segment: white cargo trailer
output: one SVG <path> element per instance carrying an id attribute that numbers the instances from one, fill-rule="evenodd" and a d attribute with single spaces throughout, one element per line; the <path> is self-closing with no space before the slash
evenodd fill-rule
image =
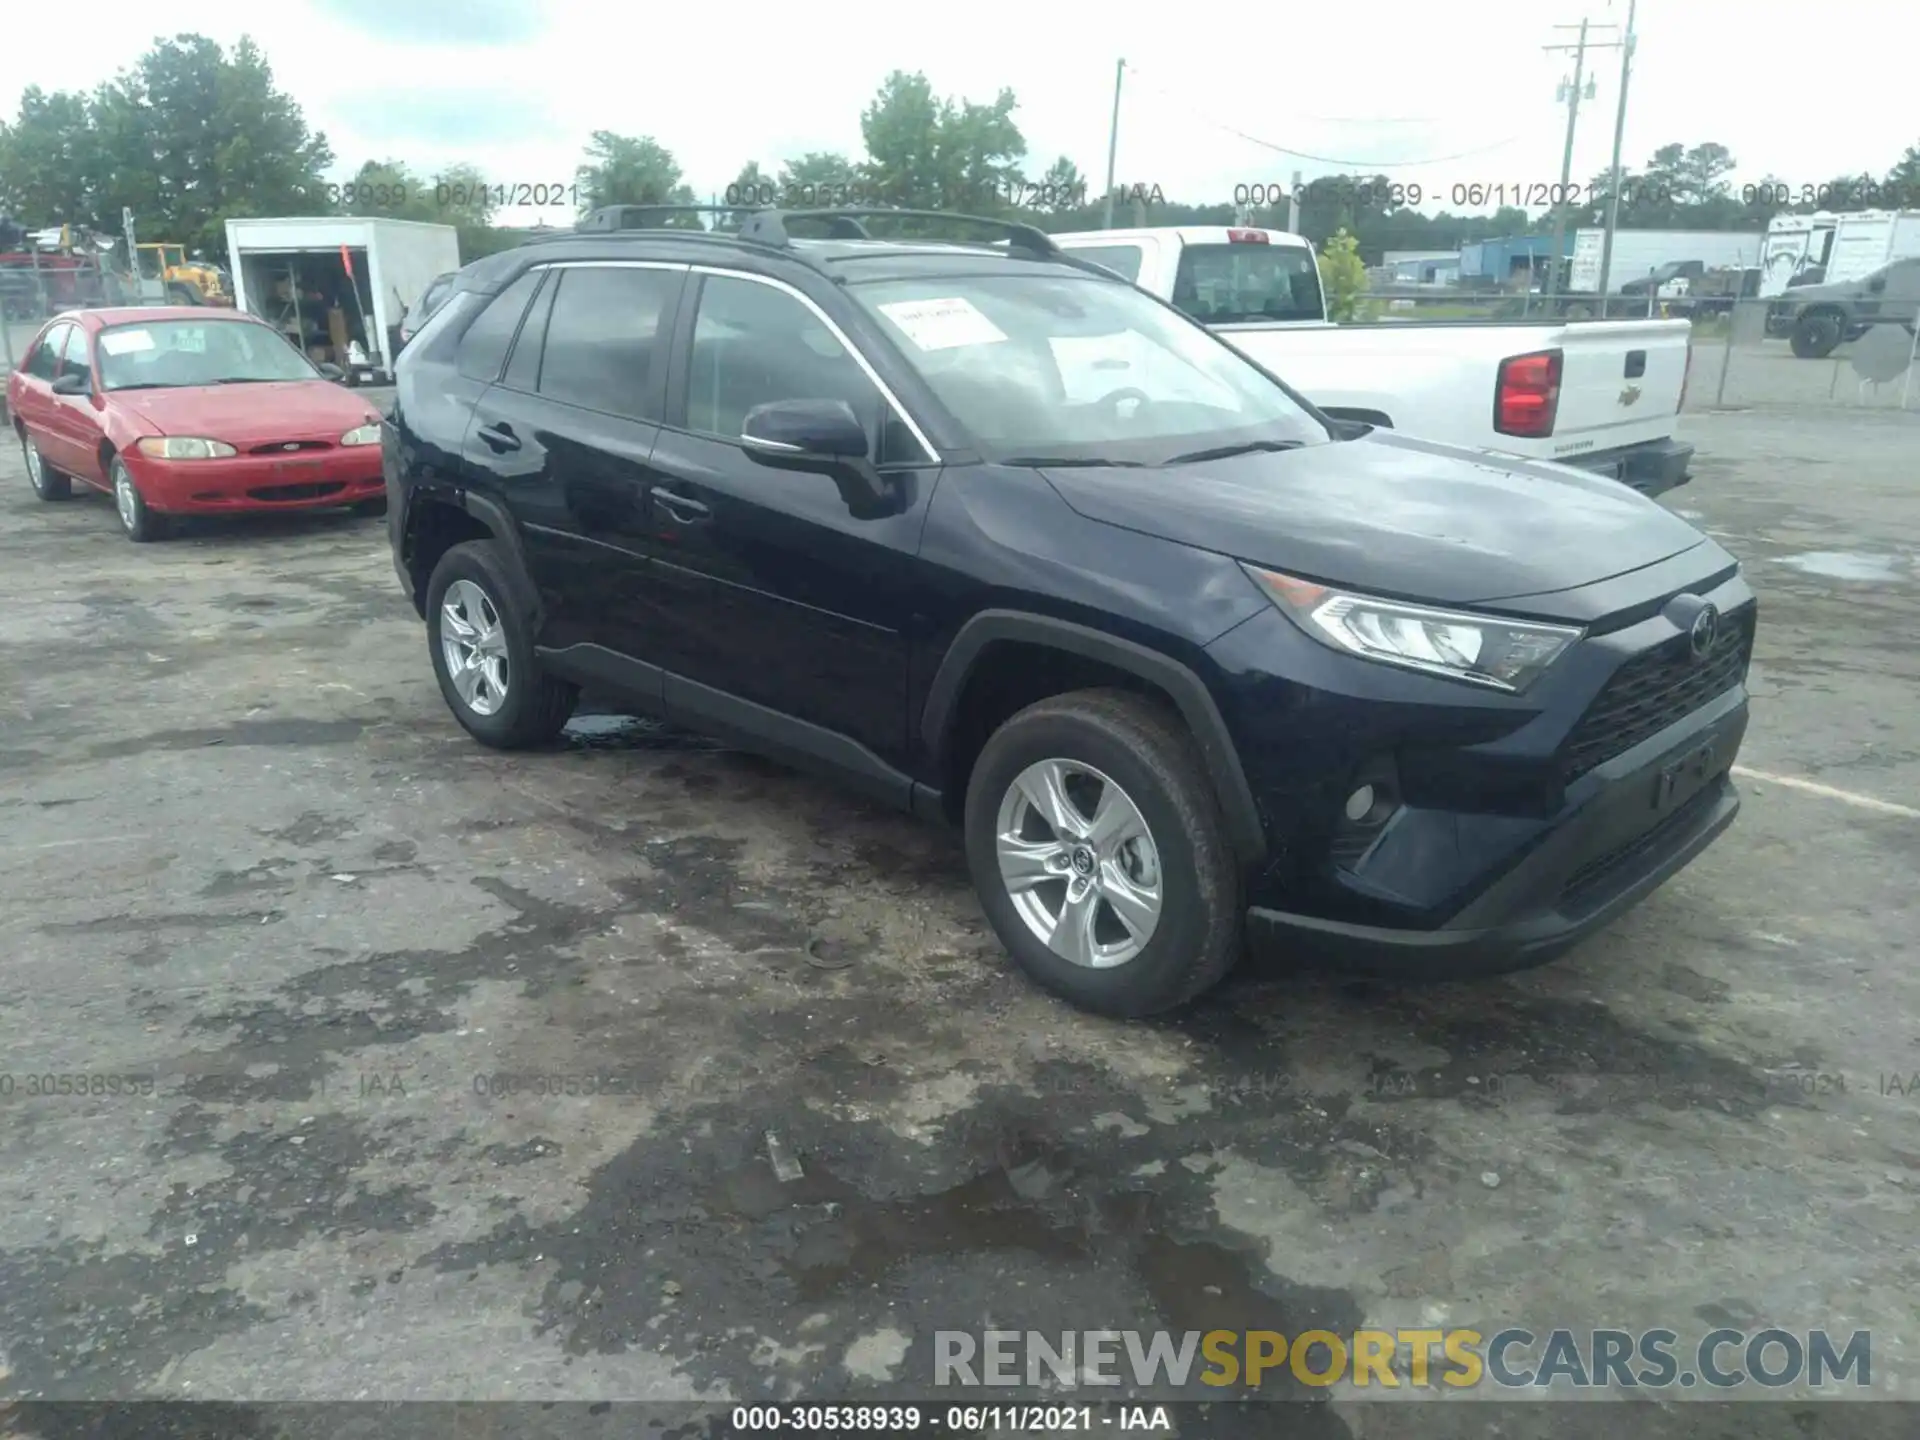
<path id="1" fill-rule="evenodd" d="M 1807 270 L 1826 267 L 1829 259 L 1838 217 L 1830 212 L 1820 211 L 1805 215 L 1776 215 L 1769 223 L 1760 263 L 1762 272 L 1759 296 L 1769 298 L 1783 294 L 1794 280 Z"/>
<path id="2" fill-rule="evenodd" d="M 1758 266 L 1763 237 L 1757 233 L 1674 230 L 1619 230 L 1615 232 L 1607 289 L 1616 295 L 1626 283 L 1642 279 L 1665 264 L 1699 260 L 1706 269 Z M 1567 290 L 1574 294 L 1599 294 L 1604 231 L 1598 228 L 1584 228 L 1575 232 Z"/>
<path id="3" fill-rule="evenodd" d="M 1857 280 L 1894 261 L 1920 256 L 1920 210 L 1896 211 L 1877 210 L 1839 214 L 1823 284 Z"/>
<path id="4" fill-rule="evenodd" d="M 402 315 L 435 276 L 460 268 L 457 232 L 450 225 L 367 217 L 277 217 L 228 220 L 226 232 L 237 307 L 272 323 L 309 354 L 342 366 L 352 382 L 385 383 L 390 380 Z"/>

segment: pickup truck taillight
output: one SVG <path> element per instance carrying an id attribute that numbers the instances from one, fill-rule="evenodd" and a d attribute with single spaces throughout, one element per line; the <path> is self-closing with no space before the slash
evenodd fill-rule
<path id="1" fill-rule="evenodd" d="M 1497 375 L 1493 428 L 1499 434 L 1525 438 L 1543 438 L 1551 435 L 1554 429 L 1563 363 L 1563 352 L 1556 349 L 1509 357 L 1501 362 Z"/>

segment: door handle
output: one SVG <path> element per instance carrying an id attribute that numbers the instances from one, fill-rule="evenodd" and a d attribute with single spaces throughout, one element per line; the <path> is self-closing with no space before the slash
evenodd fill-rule
<path id="1" fill-rule="evenodd" d="M 476 433 L 485 443 L 497 453 L 517 450 L 521 448 L 521 443 L 508 424 L 500 422 L 495 424 L 481 427 Z"/>
<path id="2" fill-rule="evenodd" d="M 710 517 L 710 510 L 705 504 L 662 487 L 655 487 L 649 492 L 652 499 L 676 521 L 686 524 L 698 523 Z"/>

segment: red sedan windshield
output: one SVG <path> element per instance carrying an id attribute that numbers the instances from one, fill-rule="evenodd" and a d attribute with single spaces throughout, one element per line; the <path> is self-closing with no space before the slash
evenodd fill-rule
<path id="1" fill-rule="evenodd" d="M 320 377 L 313 365 L 279 334 L 263 325 L 228 319 L 151 320 L 102 329 L 97 340 L 102 390 L 191 387 L 220 384 L 312 380 Z"/>

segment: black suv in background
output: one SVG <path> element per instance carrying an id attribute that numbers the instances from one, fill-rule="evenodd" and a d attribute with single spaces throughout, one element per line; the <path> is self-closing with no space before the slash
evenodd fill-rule
<path id="1" fill-rule="evenodd" d="M 971 876 L 996 933 L 1030 976 L 1085 1007 L 1130 1017 L 1178 1005 L 1220 979 L 1252 935 L 1354 968 L 1433 976 L 1511 969 L 1556 955 L 1657 887 L 1728 827 L 1739 804 L 1728 774 L 1745 729 L 1755 600 L 1734 559 L 1683 520 L 1612 480 L 1336 423 L 1180 312 L 1026 228 L 952 217 L 1005 243 L 872 238 L 873 214 L 754 212 L 736 232 L 584 229 L 474 262 L 401 359 L 384 447 L 394 559 L 452 713 L 483 744 L 523 748 L 553 739 L 585 685 L 665 718 L 837 776 L 884 802 L 961 825 Z M 1101 359 L 1119 356 L 1128 382 L 1101 394 Z"/>

